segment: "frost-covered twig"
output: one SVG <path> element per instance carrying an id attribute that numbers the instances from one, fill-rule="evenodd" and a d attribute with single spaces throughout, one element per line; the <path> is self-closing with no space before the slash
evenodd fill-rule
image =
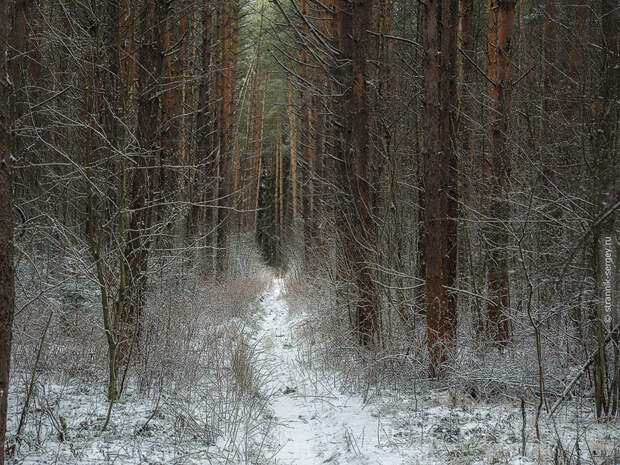
<path id="1" fill-rule="evenodd" d="M 27 393 L 22 410 L 16 434 L 16 442 L 18 442 L 21 434 L 22 429 L 25 423 L 25 420 L 34 386 L 35 378 L 38 367 L 43 346 L 54 312 L 52 311 L 49 316 L 43 331 L 40 341 L 32 371 Z"/>
<path id="2" fill-rule="evenodd" d="M 595 349 L 590 356 L 572 380 L 567 386 L 563 392 L 553 405 L 548 415 L 550 418 L 554 413 L 555 411 L 564 400 L 580 377 L 585 373 L 588 368 L 595 360 L 599 350 L 599 348 Z M 608 342 L 614 338 L 620 328 L 620 323 L 618 323 L 610 333 L 609 333 L 604 342 L 604 346 L 606 346 Z"/>

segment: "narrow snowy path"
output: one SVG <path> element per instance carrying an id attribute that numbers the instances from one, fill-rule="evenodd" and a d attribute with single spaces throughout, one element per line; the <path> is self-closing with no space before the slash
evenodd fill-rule
<path id="1" fill-rule="evenodd" d="M 299 345 L 305 343 L 297 338 L 295 330 L 303 316 L 292 317 L 284 297 L 283 280 L 275 279 L 271 289 L 263 300 L 264 316 L 260 338 L 266 361 L 271 365 L 273 373 L 270 382 L 277 393 L 272 403 L 272 408 L 276 419 L 281 450 L 276 457 L 276 463 L 282 465 L 311 465 L 327 463 L 336 465 L 355 464 L 403 464 L 403 457 L 389 448 L 382 449 L 378 441 L 378 420 L 372 414 L 369 408 L 364 406 L 361 398 L 330 391 L 309 380 L 296 357 Z"/>

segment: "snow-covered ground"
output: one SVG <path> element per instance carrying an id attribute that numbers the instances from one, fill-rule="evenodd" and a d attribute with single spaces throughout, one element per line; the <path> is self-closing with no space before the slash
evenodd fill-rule
<path id="1" fill-rule="evenodd" d="M 205 367 L 186 388 L 162 390 L 162 395 L 148 397 L 130 389 L 113 409 L 110 430 L 101 432 L 107 405 L 101 382 L 89 384 L 72 380 L 50 382 L 40 379 L 20 446 L 8 465 L 77 464 L 158 465 L 246 464 L 267 465 L 392 465 L 583 464 L 618 465 L 619 428 L 617 423 L 596 424 L 589 410 L 568 409 L 554 421 L 541 418 L 541 441 L 535 440 L 533 424 L 534 405 L 529 403 L 526 430 L 526 457 L 521 456 L 522 420 L 519 402 L 509 399 L 494 403 L 476 401 L 448 390 L 434 390 L 422 383 L 371 395 L 344 388 L 338 380 L 343 372 L 326 370 L 312 355 L 312 342 L 307 333 L 308 316 L 303 309 L 289 307 L 284 280 L 276 277 L 260 299 L 256 311 L 211 330 L 208 338 L 221 337 L 221 342 L 208 341 L 204 347 L 193 347 L 195 371 Z M 25 378 L 18 376 L 10 397 L 9 437 L 13 439 L 24 395 Z M 572 460 L 565 460 L 557 447 L 557 437 Z M 197 318 L 195 326 L 204 326 Z"/>
<path id="2" fill-rule="evenodd" d="M 385 391 L 371 402 L 364 402 L 361 393 L 341 392 L 334 380 L 339 373 L 317 372 L 306 365 L 313 364 L 312 357 L 300 356 L 307 351 L 308 338 L 302 336 L 307 316 L 299 309 L 289 310 L 283 279 L 275 279 L 272 288 L 263 300 L 264 318 L 258 337 L 263 349 L 262 356 L 272 368 L 271 384 L 276 394 L 271 403 L 277 425 L 277 435 L 280 449 L 275 462 L 282 465 L 315 465 L 327 463 L 337 465 L 358 465 L 510 464 L 553 464 L 557 453 L 559 465 L 574 463 L 593 463 L 586 458 L 598 455 L 600 464 L 615 464 L 620 445 L 618 423 L 597 424 L 591 416 L 582 412 L 577 420 L 565 417 L 562 424 L 541 419 L 541 441 L 534 440 L 533 405 L 529 405 L 526 432 L 526 458 L 521 455 L 522 435 L 522 418 L 519 402 L 507 400 L 501 403 L 486 404 L 449 391 L 431 391 L 409 394 Z M 556 430 L 572 450 L 567 451 L 576 459 L 574 447 L 578 436 L 580 444 L 580 461 L 563 461 L 561 449 L 557 451 Z"/>
<path id="3" fill-rule="evenodd" d="M 264 351 L 264 357 L 272 368 L 273 375 L 270 382 L 277 393 L 272 402 L 273 413 L 275 417 L 280 449 L 275 461 L 283 465 L 312 465 L 325 463 L 340 464 L 403 464 L 403 456 L 397 449 L 385 446 L 380 443 L 381 434 L 376 431 L 382 427 L 372 409 L 365 407 L 360 396 L 337 393 L 319 382 L 312 381 L 300 366 L 296 349 L 301 342 L 296 336 L 296 328 L 302 320 L 291 317 L 283 292 L 283 279 L 276 279 L 271 291 L 264 300 L 265 317 L 259 335 Z"/>

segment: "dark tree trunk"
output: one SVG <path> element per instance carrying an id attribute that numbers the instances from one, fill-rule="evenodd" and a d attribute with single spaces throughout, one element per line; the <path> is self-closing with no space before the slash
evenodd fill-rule
<path id="1" fill-rule="evenodd" d="M 212 30 L 213 8 L 210 1 L 204 1 L 202 16 L 202 27 L 201 72 L 201 77 L 199 85 L 198 108 L 196 123 L 196 163 L 200 167 L 197 173 L 192 186 L 192 192 L 199 192 L 204 191 L 204 196 L 200 197 L 207 202 L 212 202 L 215 197 L 213 185 L 215 177 L 214 169 L 215 165 L 212 152 L 213 140 L 211 129 L 212 118 L 211 105 L 211 88 L 212 84 L 211 63 L 212 58 L 211 49 L 211 36 Z M 188 221 L 188 231 L 197 232 L 197 223 L 200 219 L 199 208 L 193 205 L 191 209 L 191 215 Z M 213 217 L 213 208 L 209 207 L 205 209 L 204 224 L 205 232 L 209 232 Z M 195 194 L 193 200 L 199 200 Z"/>
<path id="2" fill-rule="evenodd" d="M 132 184 L 129 194 L 129 207 L 131 214 L 127 234 L 127 240 L 124 258 L 127 264 L 127 286 L 128 298 L 121 316 L 121 336 L 124 347 L 118 351 L 127 357 L 128 348 L 137 336 L 144 304 L 147 281 L 147 271 L 149 252 L 151 242 L 152 208 L 152 190 L 151 175 L 159 149 L 159 80 L 161 76 L 163 61 L 162 27 L 164 27 L 168 3 L 148 0 L 140 7 L 139 19 L 142 29 L 140 45 L 138 51 L 137 83 L 138 103 L 137 139 L 139 146 L 139 152 L 134 158 Z"/>
<path id="3" fill-rule="evenodd" d="M 361 345 L 370 345 L 377 329 L 377 312 L 375 307 L 373 286 L 370 266 L 372 246 L 372 223 L 368 176 L 368 168 L 370 147 L 369 128 L 369 107 L 366 82 L 369 45 L 368 32 L 373 1 L 350 2 L 342 0 L 336 3 L 336 31 L 339 54 L 337 60 L 341 68 L 338 72 L 344 85 L 337 106 L 339 133 L 336 137 L 340 188 L 344 190 L 340 201 L 339 228 L 343 236 L 342 243 L 346 259 L 353 274 L 352 278 L 357 292 L 356 319 L 356 327 Z"/>
<path id="4" fill-rule="evenodd" d="M 427 335 L 431 377 L 444 375 L 445 365 L 456 339 L 457 306 L 456 296 L 446 288 L 453 287 L 456 279 L 457 241 L 457 160 L 453 145 L 455 140 L 456 76 L 456 48 L 457 14 L 456 2 L 445 0 L 430 0 L 423 4 L 424 30 L 424 82 L 425 100 L 424 104 L 425 126 L 424 154 L 425 160 L 425 194 L 424 255 L 425 259 Z"/>
<path id="5" fill-rule="evenodd" d="M 13 253 L 13 217 L 12 212 L 13 196 L 13 183 L 12 160 L 9 148 L 10 117 L 9 112 L 10 83 L 7 79 L 8 74 L 7 61 L 7 48 L 9 25 L 9 17 L 8 0 L 0 0 L 0 465 L 4 464 L 4 459 L 9 382 L 13 318 L 14 312 L 14 276 Z"/>

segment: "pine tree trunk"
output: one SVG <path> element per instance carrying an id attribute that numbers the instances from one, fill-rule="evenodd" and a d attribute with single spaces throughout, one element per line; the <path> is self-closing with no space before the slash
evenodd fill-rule
<path id="1" fill-rule="evenodd" d="M 152 224 L 153 202 L 152 170 L 155 166 L 154 160 L 159 150 L 159 79 L 161 75 L 163 63 L 163 32 L 161 28 L 167 16 L 167 3 L 147 0 L 140 7 L 141 40 L 138 52 L 137 82 L 138 102 L 137 141 L 139 145 L 139 154 L 134 156 L 134 171 L 128 203 L 131 212 L 128 228 L 124 258 L 127 263 L 127 286 L 128 298 L 121 319 L 120 327 L 121 339 L 119 346 L 119 360 L 121 364 L 127 363 L 131 346 L 138 337 L 145 297 L 149 251 L 152 239 L 150 229 Z"/>
<path id="2" fill-rule="evenodd" d="M 9 116 L 9 99 L 11 88 L 8 80 L 7 53 L 7 48 L 9 28 L 9 17 L 8 0 L 0 0 L 0 465 L 4 464 L 5 444 L 9 383 L 13 318 L 14 312 L 14 275 L 13 252 L 13 217 L 12 213 L 13 197 L 13 182 L 12 161 L 9 148 L 9 135 L 11 122 Z"/>
<path id="3" fill-rule="evenodd" d="M 425 134 L 424 152 L 425 160 L 425 190 L 424 253 L 426 265 L 426 298 L 427 340 L 430 362 L 430 375 L 434 377 L 445 374 L 445 365 L 453 348 L 456 337 L 457 307 L 456 296 L 446 288 L 454 287 L 456 276 L 457 244 L 457 163 L 455 151 L 451 144 L 455 137 L 454 133 L 456 98 L 456 46 L 457 14 L 456 3 L 446 0 L 428 0 L 423 8 L 424 18 L 424 80 L 425 100 L 424 104 Z"/>
<path id="4" fill-rule="evenodd" d="M 201 76 L 198 87 L 198 108 L 195 125 L 196 139 L 196 146 L 195 163 L 199 167 L 191 187 L 192 192 L 205 192 L 201 195 L 194 194 L 195 201 L 211 202 L 215 196 L 213 187 L 214 173 L 214 162 L 211 150 L 212 146 L 211 123 L 212 123 L 211 100 L 212 83 L 211 64 L 212 57 L 211 50 L 212 17 L 213 13 L 212 7 L 209 1 L 205 1 L 202 10 L 202 39 L 200 59 L 200 66 Z M 211 226 L 213 214 L 213 208 L 209 206 L 201 209 L 196 205 L 192 205 L 191 209 L 190 230 L 194 232 L 198 229 L 198 224 L 204 221 L 203 228 L 204 232 L 208 233 Z M 213 237 L 208 235 L 207 241 Z M 204 210 L 204 216 L 199 213 Z"/>
<path id="5" fill-rule="evenodd" d="M 368 31 L 370 27 L 370 19 L 373 5 L 372 1 L 349 2 L 342 0 L 336 2 L 337 33 L 339 53 L 337 59 L 343 69 L 338 72 L 346 89 L 352 89 L 350 93 L 343 92 L 337 103 L 340 129 L 337 135 L 338 165 L 340 187 L 343 191 L 339 204 L 340 231 L 345 258 L 353 274 L 352 278 L 357 294 L 355 324 L 361 346 L 371 345 L 377 329 L 377 312 L 370 265 L 374 246 L 371 235 L 372 223 L 368 176 L 368 168 L 370 156 L 369 121 L 369 107 L 366 82 L 369 47 Z"/>
<path id="6" fill-rule="evenodd" d="M 218 13 L 219 25 L 218 37 L 221 43 L 218 76 L 219 74 L 219 92 L 218 99 L 221 103 L 217 117 L 218 137 L 218 148 L 216 160 L 217 186 L 217 198 L 216 223 L 217 227 L 216 250 L 216 274 L 221 277 L 225 274 L 227 267 L 227 238 L 231 213 L 232 200 L 231 195 L 230 176 L 232 167 L 233 145 L 233 120 L 235 79 L 237 66 L 238 25 L 239 2 L 236 0 L 232 2 L 224 2 L 220 4 Z"/>
<path id="7" fill-rule="evenodd" d="M 292 83 L 289 80 L 288 101 L 289 137 L 290 153 L 290 180 L 292 192 L 291 191 L 292 211 L 292 218 L 291 222 L 293 231 L 296 231 L 298 215 L 297 202 L 297 147 L 298 131 L 297 116 L 295 110 L 295 94 Z"/>
<path id="8" fill-rule="evenodd" d="M 488 0 L 488 76 L 494 82 L 488 84 L 488 92 L 493 104 L 489 136 L 490 144 L 489 182 L 490 186 L 489 217 L 494 219 L 488 229 L 487 236 L 490 247 L 488 267 L 489 292 L 492 303 L 489 308 L 488 325 L 489 337 L 502 347 L 509 339 L 509 293 L 507 235 L 507 225 L 510 215 L 509 203 L 506 197 L 510 177 L 511 163 L 509 150 L 507 143 L 512 87 L 511 80 L 512 41 L 514 28 L 515 0 Z"/>

